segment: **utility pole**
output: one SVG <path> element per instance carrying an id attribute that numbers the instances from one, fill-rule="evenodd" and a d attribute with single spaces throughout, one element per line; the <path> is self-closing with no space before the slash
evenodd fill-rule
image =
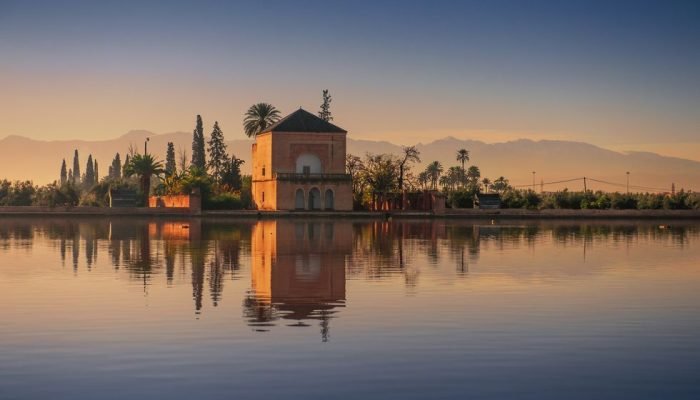
<path id="1" fill-rule="evenodd" d="M 532 187 L 532 191 L 535 192 L 536 188 L 535 177 L 536 172 L 534 171 L 532 171 L 533 179 Z"/>
<path id="2" fill-rule="evenodd" d="M 672 195 L 675 195 L 675 183 L 672 183 L 671 189 Z"/>
<path id="3" fill-rule="evenodd" d="M 583 177 L 584 191 L 585 192 L 587 192 L 587 190 L 586 177 Z"/>
<path id="4" fill-rule="evenodd" d="M 540 193 L 543 193 L 543 188 L 544 184 L 543 179 L 541 179 L 540 188 Z"/>
<path id="5" fill-rule="evenodd" d="M 147 152 L 147 145 L 150 139 L 150 138 L 147 137 L 144 143 L 144 155 L 145 155 L 149 154 Z"/>
<path id="6" fill-rule="evenodd" d="M 627 184 L 627 194 L 629 194 L 629 182 L 630 172 L 628 171 L 626 172 Z"/>

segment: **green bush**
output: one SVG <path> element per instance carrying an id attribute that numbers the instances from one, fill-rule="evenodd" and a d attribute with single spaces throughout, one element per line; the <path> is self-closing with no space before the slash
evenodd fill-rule
<path id="1" fill-rule="evenodd" d="M 243 204 L 239 193 L 224 192 L 224 193 L 215 194 L 203 199 L 203 208 L 209 210 L 235 210 L 244 209 Z"/>
<path id="2" fill-rule="evenodd" d="M 474 195 L 471 191 L 463 190 L 455 191 L 448 194 L 448 204 L 453 208 L 473 208 L 474 204 L 473 199 Z"/>

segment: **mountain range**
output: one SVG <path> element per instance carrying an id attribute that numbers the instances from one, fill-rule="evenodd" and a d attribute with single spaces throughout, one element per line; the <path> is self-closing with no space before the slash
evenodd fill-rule
<path id="1" fill-rule="evenodd" d="M 545 140 L 535 141 L 524 139 L 498 143 L 491 143 L 447 137 L 428 143 L 417 144 L 423 164 L 436 160 L 441 162 L 445 169 L 456 164 L 456 151 L 462 148 L 469 149 L 471 158 L 469 165 L 478 165 L 483 177 L 494 179 L 504 175 L 513 185 L 532 185 L 534 170 L 537 190 L 544 181 L 544 190 L 553 190 L 567 187 L 573 190 L 583 189 L 583 179 L 552 185 L 546 183 L 585 177 L 588 189 L 616 190 L 624 192 L 628 170 L 632 190 L 656 189 L 670 191 L 673 183 L 677 189 L 682 188 L 700 190 L 700 162 L 665 156 L 648 152 L 616 152 L 583 142 Z M 0 140 L 0 177 L 12 180 L 29 179 L 38 184 L 49 183 L 59 178 L 61 162 L 65 158 L 68 168 L 72 167 L 73 153 L 76 148 L 79 152 L 82 171 L 89 153 L 98 161 L 101 176 L 106 175 L 114 155 L 119 151 L 123 161 L 131 146 L 141 152 L 146 138 L 150 138 L 148 145 L 149 152 L 164 160 L 167 142 L 174 142 L 177 153 L 184 150 L 190 158 L 192 134 L 184 132 L 157 134 L 142 130 L 135 130 L 112 140 L 76 140 L 42 141 L 14 135 Z M 401 154 L 401 146 L 384 141 L 357 140 L 349 138 L 347 149 L 349 153 L 361 156 L 368 152 Z M 227 140 L 229 152 L 246 161 L 241 170 L 249 174 L 251 139 Z M 413 170 L 421 170 L 424 165 L 416 165 Z"/>

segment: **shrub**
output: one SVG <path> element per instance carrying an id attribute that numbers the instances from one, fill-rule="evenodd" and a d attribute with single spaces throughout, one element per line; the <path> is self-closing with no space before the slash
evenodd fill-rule
<path id="1" fill-rule="evenodd" d="M 462 190 L 450 192 L 448 198 L 448 204 L 453 208 L 473 208 L 474 204 L 473 199 L 474 194 L 470 191 Z"/>
<path id="2" fill-rule="evenodd" d="M 203 199 L 203 208 L 210 210 L 234 210 L 243 209 L 243 203 L 240 197 L 240 193 L 225 192 L 214 195 L 208 197 Z"/>

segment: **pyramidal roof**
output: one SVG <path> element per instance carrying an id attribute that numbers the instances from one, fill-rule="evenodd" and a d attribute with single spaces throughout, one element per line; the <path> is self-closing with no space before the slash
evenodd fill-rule
<path id="1" fill-rule="evenodd" d="M 306 111 L 301 108 L 288 115 L 269 127 L 259 133 L 274 132 L 292 132 L 315 133 L 347 133 L 347 131 L 322 119 L 317 116 Z"/>

